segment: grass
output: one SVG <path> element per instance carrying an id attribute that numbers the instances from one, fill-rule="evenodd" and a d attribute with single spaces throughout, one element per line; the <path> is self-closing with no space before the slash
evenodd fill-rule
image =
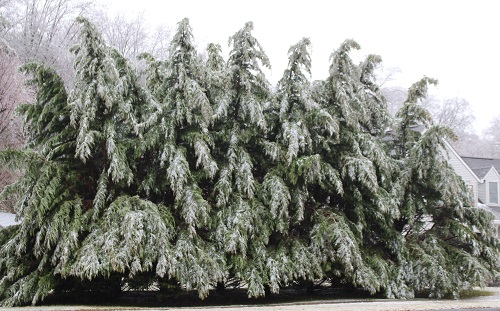
<path id="1" fill-rule="evenodd" d="M 469 299 L 483 297 L 494 296 L 496 293 L 492 291 L 481 289 L 471 289 L 473 290 L 462 291 L 460 294 L 460 299 Z"/>

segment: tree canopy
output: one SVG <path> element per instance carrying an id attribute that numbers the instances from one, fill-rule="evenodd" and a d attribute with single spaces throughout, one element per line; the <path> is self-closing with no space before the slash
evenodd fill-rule
<path id="1" fill-rule="evenodd" d="M 36 92 L 36 101 L 21 106 L 29 141 L 23 149 L 0 151 L 0 163 L 23 173 L 20 179 L 3 190 L 0 198 L 19 197 L 16 208 L 21 224 L 0 231 L 0 299 L 3 306 L 38 304 L 52 293 L 82 290 L 115 294 L 126 288 L 175 288 L 195 291 L 204 299 L 213 288 L 221 289 L 235 283 L 247 285 L 249 298 L 262 296 L 298 282 L 329 281 L 389 297 L 406 298 L 425 292 L 432 296 L 458 295 L 462 290 L 485 285 L 500 274 L 499 242 L 493 235 L 492 214 L 469 205 L 467 187 L 448 164 L 444 142 L 455 134 L 447 127 L 434 124 L 429 112 L 420 103 L 436 80 L 425 77 L 409 88 L 407 100 L 393 119 L 373 73 L 382 60 L 379 55 L 370 55 L 357 65 L 348 54 L 361 46 L 353 40 L 346 40 L 331 55 L 330 76 L 323 81 L 309 81 L 311 69 L 310 40 L 303 37 L 288 52 L 289 66 L 274 89 L 261 70 L 272 65 L 253 33 L 253 23 L 247 23 L 229 39 L 230 51 L 226 62 L 218 44 L 208 44 L 206 59 L 198 55 L 188 18 L 179 22 L 166 59 L 157 59 L 149 54 L 140 55 L 146 66 L 143 72 L 115 49 L 107 45 L 95 26 L 81 16 L 79 43 L 71 50 L 75 55 L 75 78 L 70 90 L 54 70 L 34 62 L 22 66 Z"/>

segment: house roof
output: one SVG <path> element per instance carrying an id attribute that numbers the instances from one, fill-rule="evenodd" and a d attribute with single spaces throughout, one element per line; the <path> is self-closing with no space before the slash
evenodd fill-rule
<path id="1" fill-rule="evenodd" d="M 489 173 L 492 168 L 492 166 L 488 167 L 480 168 L 472 169 L 472 171 L 481 179 L 482 179 Z"/>
<path id="2" fill-rule="evenodd" d="M 488 158 L 468 157 L 462 156 L 462 159 L 468 164 L 471 169 L 490 168 L 493 166 L 498 172 L 500 169 L 500 159 Z"/>

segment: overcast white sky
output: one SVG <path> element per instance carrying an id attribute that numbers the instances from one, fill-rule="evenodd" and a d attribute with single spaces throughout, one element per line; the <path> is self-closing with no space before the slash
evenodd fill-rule
<path id="1" fill-rule="evenodd" d="M 254 36 L 259 40 L 274 67 L 266 76 L 273 85 L 278 81 L 287 65 L 287 50 L 304 36 L 312 39 L 312 79 L 325 79 L 328 73 L 330 55 L 346 38 L 355 39 L 363 49 L 352 57 L 360 60 L 368 54 L 380 54 L 385 68 L 398 67 L 403 72 L 395 78 L 400 85 L 408 87 L 425 75 L 438 79 L 440 85 L 432 91 L 443 97 L 461 97 L 470 102 L 476 117 L 476 129 L 480 131 L 487 127 L 493 116 L 500 115 L 500 106 L 498 96 L 500 89 L 500 9 L 500 1 L 490 0 L 467 1 L 463 0 L 383 0 L 290 0 L 286 1 L 260 0 L 165 0 L 102 0 L 113 10 L 132 15 L 143 12 L 149 22 L 166 24 L 175 31 L 177 23 L 185 17 L 189 18 L 198 48 L 203 50 L 209 42 L 219 43 L 227 54 L 227 40 L 248 21 L 254 21 Z"/>

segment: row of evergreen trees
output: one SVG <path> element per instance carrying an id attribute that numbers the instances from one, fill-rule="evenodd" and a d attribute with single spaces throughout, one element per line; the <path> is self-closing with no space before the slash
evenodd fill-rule
<path id="1" fill-rule="evenodd" d="M 19 108 L 25 117 L 30 141 L 24 149 L 1 151 L 0 163 L 25 172 L 22 178 L 5 189 L 2 198 L 18 196 L 17 212 L 22 224 L 0 231 L 0 296 L 3 306 L 37 304 L 54 291 L 119 289 L 125 286 L 146 288 L 151 284 L 197 291 L 202 299 L 215 287 L 221 288 L 234 281 L 247 285 L 249 297 L 259 297 L 293 283 L 327 279 L 390 297 L 407 298 L 422 290 L 439 297 L 478 285 L 485 285 L 499 272 L 498 241 L 493 237 L 492 215 L 469 206 L 466 186 L 447 164 L 443 140 L 453 135 L 447 128 L 433 125 L 429 113 L 418 104 L 435 81 L 426 77 L 411 87 L 406 103 L 393 120 L 389 115 L 373 73 L 382 58 L 371 54 L 358 66 L 348 57 L 351 50 L 361 48 L 352 40 L 345 41 L 331 56 L 330 76 L 324 81 L 309 82 L 311 64 L 309 39 L 303 39 L 289 49 L 289 64 L 274 92 L 261 69 L 271 65 L 262 47 L 252 35 L 253 23 L 248 23 L 229 39 L 231 50 L 227 62 L 222 58 L 220 45 L 209 44 L 205 62 L 199 59 L 187 18 L 179 23 L 167 60 L 154 59 L 150 54 L 141 56 L 148 66 L 143 76 L 113 48 L 107 46 L 93 25 L 82 17 L 79 45 L 72 50 L 76 55 L 74 87 L 69 92 L 54 71 L 34 63 L 23 66 L 37 92 L 36 101 Z M 424 132 L 416 130 L 417 124 L 428 128 Z"/>

